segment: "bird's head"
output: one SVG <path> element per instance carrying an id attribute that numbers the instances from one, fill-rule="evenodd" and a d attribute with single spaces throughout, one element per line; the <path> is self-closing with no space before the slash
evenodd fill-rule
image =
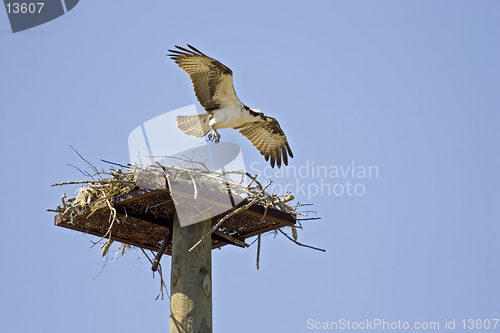
<path id="1" fill-rule="evenodd" d="M 260 117 L 264 122 L 267 121 L 267 117 L 259 110 L 250 108 L 245 106 L 245 109 L 253 116 L 257 118 L 258 117 Z"/>
<path id="2" fill-rule="evenodd" d="M 267 117 L 259 110 L 254 109 L 251 111 L 253 111 L 255 116 L 260 117 L 263 121 L 267 121 Z"/>

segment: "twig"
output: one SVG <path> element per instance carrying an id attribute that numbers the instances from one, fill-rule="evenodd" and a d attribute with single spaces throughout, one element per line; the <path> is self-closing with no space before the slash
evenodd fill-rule
<path id="1" fill-rule="evenodd" d="M 261 234 L 259 234 L 258 237 L 257 253 L 257 257 L 256 262 L 257 270 L 259 269 L 260 255 L 261 239 Z"/>
<path id="2" fill-rule="evenodd" d="M 51 185 L 52 187 L 57 186 L 69 185 L 78 184 L 129 184 L 135 184 L 135 182 L 133 181 L 120 180 L 112 179 L 103 179 L 99 180 L 95 180 L 79 181 L 61 182 L 55 183 Z"/>
<path id="3" fill-rule="evenodd" d="M 170 294 L 169 296 L 168 290 L 164 281 L 162 274 L 161 264 L 159 264 L 158 267 L 158 272 L 160 276 L 160 290 L 156 298 L 156 300 L 161 297 L 161 300 L 163 300 L 163 289 L 164 287 L 167 292 L 167 296 L 170 300 Z M 153 261 L 149 258 L 148 254 L 145 252 L 143 248 L 140 248 L 143 253 L 152 265 L 153 265 Z M 154 277 L 154 270 L 153 272 L 153 279 Z"/>
<path id="4" fill-rule="evenodd" d="M 165 284 L 164 283 L 163 278 L 161 272 L 161 264 L 159 264 L 159 271 L 161 283 L 160 284 L 160 290 L 158 294 L 156 299 L 157 299 L 161 296 L 162 301 L 163 299 L 163 288 Z M 152 261 L 146 252 L 145 252 L 143 248 L 140 248 L 143 253 L 151 264 L 153 265 L 153 259 Z M 153 272 L 153 279 L 154 277 L 154 270 Z"/>
<path id="5" fill-rule="evenodd" d="M 310 220 L 318 220 L 322 218 L 320 217 L 312 217 L 310 218 L 303 218 L 297 219 L 301 221 Z"/>
<path id="6" fill-rule="evenodd" d="M 115 221 L 119 222 L 116 213 L 117 215 L 116 210 L 111 204 L 108 198 L 106 201 L 107 205 L 110 210 L 110 218 L 109 216 L 110 225 L 105 235 L 103 236 L 91 246 L 91 248 L 97 244 L 102 240 L 105 238 L 108 238 L 108 240 L 105 244 L 109 243 L 107 242 L 112 242 L 111 238 L 112 236 L 112 229 L 113 231 L 115 225 Z M 96 211 L 93 211 L 89 216 L 93 214 Z M 106 253 L 103 252 L 103 257 Z"/>
<path id="7" fill-rule="evenodd" d="M 196 163 L 202 165 L 205 169 L 209 170 L 208 169 L 205 164 L 206 160 L 206 158 L 205 156 L 205 160 L 202 162 L 192 160 L 185 156 L 186 158 L 187 159 L 180 158 L 180 157 L 164 155 L 148 155 L 148 157 L 155 158 L 162 157 L 167 158 L 171 158 L 189 163 Z M 155 162 L 158 164 L 159 164 L 159 162 Z"/>
<path id="8" fill-rule="evenodd" d="M 89 165 L 94 171 L 94 172 L 99 173 L 98 169 L 92 164 L 85 159 L 75 148 L 70 145 L 71 149 L 73 149 L 77 155 Z"/>
<path id="9" fill-rule="evenodd" d="M 78 167 L 75 166 L 70 164 L 67 164 L 67 165 L 76 169 L 85 176 L 93 178 L 91 174 L 89 172 L 85 171 L 85 172 Z"/>
<path id="10" fill-rule="evenodd" d="M 172 238 L 172 232 L 169 232 L 165 237 L 163 242 L 159 250 L 156 255 L 156 256 L 152 265 L 152 270 L 157 272 L 160 261 L 160 260 Z"/>
<path id="11" fill-rule="evenodd" d="M 292 238 L 290 237 L 284 232 L 280 229 L 276 229 L 280 232 L 286 237 L 293 242 L 300 246 L 306 247 L 309 248 L 320 251 L 325 252 L 326 252 L 326 250 L 318 248 L 308 245 L 303 244 L 298 242 Z"/>
<path id="12" fill-rule="evenodd" d="M 109 164 L 118 166 L 124 168 L 130 168 L 131 165 L 130 164 L 126 165 L 123 165 L 118 163 L 112 162 L 102 159 L 101 160 L 102 162 L 107 163 Z"/>
<path id="13" fill-rule="evenodd" d="M 193 183 L 194 192 L 193 199 L 195 200 L 197 199 L 198 191 L 197 187 L 196 182 L 191 173 L 189 173 L 189 175 Z"/>

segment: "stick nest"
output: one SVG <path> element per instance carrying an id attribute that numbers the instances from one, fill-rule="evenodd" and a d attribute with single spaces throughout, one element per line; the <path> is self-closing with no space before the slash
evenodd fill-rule
<path id="1" fill-rule="evenodd" d="M 195 200 L 200 189 L 217 193 L 227 193 L 229 188 L 233 196 L 250 199 L 252 204 L 256 204 L 269 208 L 274 208 L 290 214 L 296 217 L 308 215 L 296 210 L 303 205 L 292 205 L 288 203 L 294 199 L 293 195 L 289 192 L 282 194 L 271 193 L 266 190 L 273 181 L 264 186 L 257 180 L 257 176 L 253 176 L 243 170 L 225 171 L 211 170 L 205 167 L 183 166 L 166 166 L 158 163 L 153 165 L 143 166 L 138 164 L 128 167 L 124 173 L 121 168 L 108 171 L 96 171 L 89 180 L 56 183 L 51 186 L 83 184 L 77 191 L 77 196 L 68 198 L 63 194 L 62 203 L 54 211 L 62 214 L 64 218 L 72 218 L 90 210 L 92 212 L 98 207 L 105 203 L 110 205 L 112 198 L 129 192 L 138 186 L 150 190 L 166 188 L 165 184 L 173 182 L 193 186 Z"/>
<path id="2" fill-rule="evenodd" d="M 101 246 L 102 256 L 106 256 L 110 247 L 113 242 L 111 233 L 114 225 L 119 222 L 116 211 L 112 204 L 114 197 L 128 193 L 137 187 L 150 190 L 165 189 L 172 183 L 187 185 L 193 188 L 195 200 L 199 190 L 212 191 L 216 193 L 226 193 L 230 190 L 232 196 L 247 200 L 247 204 L 226 214 L 198 243 L 220 227 L 223 229 L 223 222 L 229 217 L 250 206 L 255 204 L 265 207 L 264 220 L 267 209 L 272 208 L 291 214 L 297 222 L 296 226 L 291 226 L 292 238 L 280 228 L 269 232 L 277 235 L 279 231 L 284 236 L 298 245 L 322 251 L 324 250 L 297 242 L 297 228 L 303 229 L 300 221 L 319 219 L 318 217 L 307 217 L 314 212 L 297 210 L 304 205 L 299 204 L 293 205 L 289 204 L 294 198 L 290 192 L 283 194 L 278 194 L 266 191 L 272 181 L 263 186 L 253 175 L 242 170 L 226 171 L 211 170 L 201 163 L 183 159 L 178 159 L 179 165 L 175 166 L 162 165 L 158 163 L 145 166 L 138 164 L 116 168 L 112 167 L 109 171 L 99 170 L 89 163 L 93 170 L 93 174 L 77 169 L 90 179 L 89 180 L 56 183 L 51 186 L 57 186 L 77 184 L 82 186 L 76 190 L 76 196 L 67 198 L 65 193 L 61 198 L 62 202 L 55 210 L 48 210 L 62 214 L 62 218 L 71 220 L 84 214 L 90 216 L 103 205 L 107 205 L 110 211 L 110 225 L 106 234 L 93 244 L 95 245 L 108 238 Z M 116 252 L 113 261 L 120 255 L 124 254 L 133 246 L 126 244 L 121 244 Z M 259 266 L 261 235 L 258 235 L 257 262 L 257 269 Z M 160 266 L 159 271 L 161 279 L 160 293 L 162 298 L 164 285 Z M 148 259 L 153 263 L 145 251 L 141 249 Z"/>

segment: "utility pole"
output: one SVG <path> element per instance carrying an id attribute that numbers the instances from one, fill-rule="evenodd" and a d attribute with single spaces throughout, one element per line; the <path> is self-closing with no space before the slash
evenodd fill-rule
<path id="1" fill-rule="evenodd" d="M 207 236 L 201 243 L 189 253 L 190 248 L 211 230 L 212 220 L 208 213 L 201 222 L 182 227 L 175 213 L 173 224 L 171 273 L 170 331 L 172 333 L 212 333 L 212 291 L 211 260 L 212 238 Z M 194 209 L 186 207 L 192 215 L 196 213 Z"/>

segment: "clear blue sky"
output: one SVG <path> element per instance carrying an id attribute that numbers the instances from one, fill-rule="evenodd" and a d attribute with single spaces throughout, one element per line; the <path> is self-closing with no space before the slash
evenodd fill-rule
<path id="1" fill-rule="evenodd" d="M 299 247 L 280 236 L 263 238 L 260 271 L 255 268 L 256 246 L 246 249 L 227 247 L 213 253 L 213 332 L 309 332 L 308 322 L 364 321 L 439 322 L 442 331 L 446 321 L 456 320 L 457 330 L 463 330 L 462 319 L 500 319 L 500 19 L 499 1 L 235 1 L 141 1 L 109 2 L 86 0 L 60 18 L 21 33 L 11 34 L 6 12 L 0 9 L 0 143 L 2 184 L 0 206 L 2 213 L 0 295 L 0 331 L 21 332 L 168 331 L 168 301 L 155 301 L 160 279 L 152 279 L 150 266 L 140 251 L 132 252 L 106 267 L 96 279 L 103 261 L 97 248 L 90 249 L 91 237 L 53 226 L 53 214 L 44 211 L 59 204 L 63 191 L 70 195 L 76 188 L 50 188 L 51 183 L 84 178 L 70 164 L 85 168 L 85 163 L 69 148 L 70 144 L 99 168 L 101 158 L 122 163 L 129 162 L 127 139 L 132 130 L 149 119 L 175 109 L 197 103 L 187 75 L 165 56 L 168 48 L 189 43 L 233 69 L 236 93 L 244 103 L 278 119 L 295 154 L 291 166 L 323 166 L 329 169 L 376 165 L 379 177 L 298 177 L 279 178 L 271 174 L 278 184 L 310 187 L 335 184 L 362 184 L 363 195 L 316 193 L 296 192 L 299 202 L 309 202 L 322 220 L 305 222 L 298 241 L 327 249 L 326 254 Z M 249 170 L 251 162 L 265 162 L 246 139 L 226 129 L 221 138 L 241 145 Z M 171 259 L 162 261 L 168 277 Z"/>

